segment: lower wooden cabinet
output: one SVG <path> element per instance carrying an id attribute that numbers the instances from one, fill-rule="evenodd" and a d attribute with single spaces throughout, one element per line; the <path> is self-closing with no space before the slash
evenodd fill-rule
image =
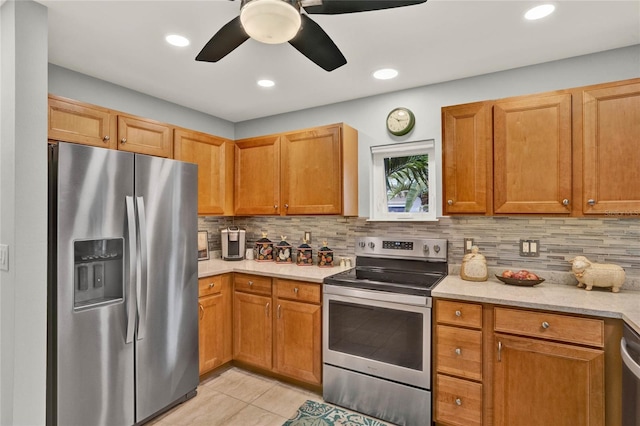
<path id="1" fill-rule="evenodd" d="M 225 363 L 232 360 L 232 352 L 231 277 L 229 273 L 212 277 L 208 277 L 199 279 L 199 369 L 200 376 Z"/>
<path id="2" fill-rule="evenodd" d="M 449 300 L 435 300 L 434 348 L 434 420 L 437 425 L 535 426 L 540 425 L 569 426 L 621 426 L 621 363 L 619 349 L 622 325 L 620 320 L 595 318 L 561 313 Z"/>
<path id="3" fill-rule="evenodd" d="M 321 285 L 317 284 L 291 280 L 273 279 L 267 277 L 244 274 L 235 274 L 234 309 L 234 340 L 233 359 L 237 361 L 293 379 L 315 385 L 321 384 L 322 376 L 321 341 Z"/>

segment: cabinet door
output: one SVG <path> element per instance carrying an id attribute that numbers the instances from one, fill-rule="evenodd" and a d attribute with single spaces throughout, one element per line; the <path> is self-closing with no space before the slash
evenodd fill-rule
<path id="1" fill-rule="evenodd" d="M 281 178 L 283 214 L 340 214 L 342 210 L 342 162 L 340 132 L 340 126 L 315 128 L 311 130 L 283 135 L 281 141 Z"/>
<path id="2" fill-rule="evenodd" d="M 589 90 L 583 93 L 583 204 L 582 213 L 587 214 L 640 215 L 640 121 L 640 83 Z"/>
<path id="3" fill-rule="evenodd" d="M 174 130 L 174 158 L 178 160 L 196 163 L 198 167 L 198 215 L 233 215 L 233 143 L 228 140 L 202 133 L 179 129 Z"/>
<path id="4" fill-rule="evenodd" d="M 233 359 L 267 369 L 272 369 L 272 334 L 271 297 L 262 296 L 239 292 L 234 292 L 234 338 Z"/>
<path id="5" fill-rule="evenodd" d="M 604 367 L 604 351 L 519 337 L 495 334 L 495 342 L 500 348 L 497 353 L 494 364 L 494 404 L 495 426 L 530 425 L 579 426 L 601 426 L 605 424 Z"/>
<path id="6" fill-rule="evenodd" d="M 444 187 L 444 203 L 443 210 L 445 214 L 491 213 L 492 140 L 491 103 L 487 102 L 469 104 L 442 108 L 443 147 Z"/>
<path id="7" fill-rule="evenodd" d="M 296 379 L 315 384 L 320 384 L 322 380 L 321 361 L 321 306 L 312 304 L 277 299 L 276 318 L 275 370 L 280 373 Z"/>
<path id="8" fill-rule="evenodd" d="M 571 95 L 567 93 L 547 96 L 532 96 L 496 102 L 494 108 L 494 212 L 512 214 L 524 213 L 543 214 L 569 214 L 572 184 L 571 113 Z"/>
<path id="9" fill-rule="evenodd" d="M 267 136 L 269 137 L 254 138 L 236 141 L 235 146 L 235 182 L 234 186 L 235 208 L 235 215 L 267 215 L 280 214 L 281 208 L 279 204 L 280 194 L 280 149 L 279 136 Z"/>
<path id="10" fill-rule="evenodd" d="M 132 152 L 160 157 L 172 158 L 172 129 L 169 125 L 151 120 L 143 119 L 131 116 L 123 115 L 119 115 L 117 119 L 118 127 L 118 149 L 125 151 Z"/>
<path id="11" fill-rule="evenodd" d="M 220 293 L 210 296 L 199 298 L 199 373 L 201 375 L 231 360 L 231 330 L 230 315 L 231 311 L 229 301 L 229 294 Z"/>
<path id="12" fill-rule="evenodd" d="M 117 147 L 116 140 L 115 117 L 111 115 L 109 110 L 91 105 L 52 96 L 48 98 L 48 139 L 61 141 L 72 142 L 113 149 Z"/>

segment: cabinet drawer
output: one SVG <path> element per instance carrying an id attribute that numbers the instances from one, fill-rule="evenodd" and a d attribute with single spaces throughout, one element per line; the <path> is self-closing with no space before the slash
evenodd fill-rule
<path id="1" fill-rule="evenodd" d="M 437 374 L 436 409 L 436 421 L 450 425 L 469 426 L 482 424 L 482 384 Z"/>
<path id="2" fill-rule="evenodd" d="M 472 330 L 441 325 L 438 325 L 436 332 L 436 343 L 437 371 L 479 381 L 482 380 L 482 332 L 479 330 Z"/>
<path id="3" fill-rule="evenodd" d="M 271 278 L 262 276 L 235 273 L 234 278 L 234 282 L 235 290 L 245 292 L 264 295 L 271 295 Z"/>
<path id="4" fill-rule="evenodd" d="M 527 311 L 505 308 L 495 308 L 494 312 L 495 318 L 495 331 L 535 337 L 600 347 L 604 346 L 604 320 L 575 317 L 557 314 Z"/>
<path id="5" fill-rule="evenodd" d="M 314 303 L 318 304 L 321 303 L 321 284 L 304 283 L 304 282 L 285 280 L 277 280 L 276 292 L 277 297 L 280 298 L 300 301 Z"/>
<path id="6" fill-rule="evenodd" d="M 199 291 L 199 297 L 207 296 L 221 292 L 223 279 L 224 275 L 216 275 L 218 276 L 213 276 L 201 278 L 198 279 Z"/>
<path id="7" fill-rule="evenodd" d="M 436 323 L 476 328 L 482 328 L 482 305 L 455 301 L 436 300 Z"/>

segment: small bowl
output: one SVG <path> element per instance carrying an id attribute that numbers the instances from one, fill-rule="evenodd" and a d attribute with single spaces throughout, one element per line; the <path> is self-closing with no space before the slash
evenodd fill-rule
<path id="1" fill-rule="evenodd" d="M 495 275 L 497 279 L 508 285 L 521 286 L 530 286 L 528 287 L 534 286 L 541 283 L 545 281 L 545 280 L 541 278 L 536 280 L 522 280 L 511 278 L 509 278 L 503 277 L 499 275 Z"/>

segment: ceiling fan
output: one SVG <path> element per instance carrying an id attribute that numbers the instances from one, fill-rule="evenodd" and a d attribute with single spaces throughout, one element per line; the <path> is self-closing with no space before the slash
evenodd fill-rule
<path id="1" fill-rule="evenodd" d="M 347 62 L 340 50 L 322 28 L 307 15 L 312 14 L 339 14 L 379 10 L 425 3 L 428 0 L 241 0 L 240 15 L 226 24 L 213 36 L 196 57 L 196 61 L 217 62 L 250 38 L 269 44 L 277 44 L 287 42 L 312 61 L 327 71 L 331 71 L 343 65 Z"/>

